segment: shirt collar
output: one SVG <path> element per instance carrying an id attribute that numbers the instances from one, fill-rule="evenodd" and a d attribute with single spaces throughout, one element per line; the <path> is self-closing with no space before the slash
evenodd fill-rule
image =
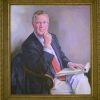
<path id="1" fill-rule="evenodd" d="M 43 37 L 41 37 L 38 35 L 37 34 L 35 31 L 34 33 L 36 37 L 44 47 L 44 41 Z"/>

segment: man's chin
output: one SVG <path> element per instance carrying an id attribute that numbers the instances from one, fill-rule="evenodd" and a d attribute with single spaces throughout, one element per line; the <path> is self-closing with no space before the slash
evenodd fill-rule
<path id="1" fill-rule="evenodd" d="M 45 33 L 42 32 L 37 34 L 41 37 L 43 37 L 43 34 Z"/>

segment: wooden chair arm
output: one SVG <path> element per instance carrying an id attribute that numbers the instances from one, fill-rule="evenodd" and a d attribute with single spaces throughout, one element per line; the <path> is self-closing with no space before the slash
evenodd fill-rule
<path id="1" fill-rule="evenodd" d="M 23 67 L 23 68 L 25 72 L 25 73 L 33 75 L 33 77 L 36 77 L 41 79 L 45 81 L 46 83 L 47 81 L 48 87 L 46 88 L 50 89 L 54 86 L 53 77 L 51 75 L 47 74 L 38 74 L 34 72 L 26 67 Z"/>

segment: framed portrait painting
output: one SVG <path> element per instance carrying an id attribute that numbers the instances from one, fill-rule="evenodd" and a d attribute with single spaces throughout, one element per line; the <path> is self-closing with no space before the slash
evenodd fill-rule
<path id="1" fill-rule="evenodd" d="M 66 99 L 71 100 L 75 99 L 76 100 L 85 100 L 83 99 L 90 100 L 99 100 L 100 96 L 100 90 L 99 71 L 100 73 L 99 62 L 100 57 L 99 50 L 99 43 L 100 45 L 99 38 L 100 40 L 99 31 L 99 24 L 100 26 L 99 19 L 100 15 L 99 14 L 99 6 L 100 4 L 98 0 L 67 0 L 69 1 L 63 0 L 59 1 L 55 0 L 47 0 L 49 1 L 43 0 L 44 1 L 38 0 L 9 0 L 3 1 L 4 0 L 0 1 L 1 10 L 0 21 L 0 42 L 0 58 L 1 56 L 0 63 L 0 96 L 1 100 L 9 99 L 10 100 L 18 100 L 16 99 L 25 100 L 31 99 L 33 100 L 37 99 L 38 100 L 46 99 L 50 100 L 57 99 L 62 100 Z M 26 91 L 33 91 L 33 89 L 38 90 L 38 87 L 32 87 L 33 82 L 30 77 L 30 83 L 28 83 L 29 81 L 29 74 L 25 73 L 27 71 L 33 74 L 32 79 L 34 75 L 41 80 L 41 79 L 39 75 L 34 74 L 30 69 L 30 71 L 25 69 L 25 71 L 22 70 L 21 67 L 23 63 L 19 64 L 20 60 L 20 58 L 19 57 L 16 64 L 13 60 L 20 56 L 22 59 L 23 48 L 23 44 L 31 34 L 31 33 L 35 31 L 35 28 L 32 21 L 33 21 L 33 14 L 38 10 L 47 11 L 49 18 L 49 26 L 48 31 L 51 33 L 55 34 L 63 51 L 68 58 L 69 58 L 71 62 L 75 62 L 80 63 L 85 66 L 89 65 L 89 71 L 85 74 L 88 78 L 91 90 L 90 94 L 75 94 L 71 93 L 65 94 L 58 94 L 52 95 L 51 93 L 47 94 L 37 93 L 25 92 L 27 87 L 25 83 L 27 79 L 23 79 L 23 76 L 27 77 L 28 79 L 27 85 L 31 85 L 29 86 L 30 88 Z M 47 75 L 46 74 L 46 79 L 48 76 L 51 80 L 53 78 Z M 17 80 L 17 87 L 12 86 L 14 86 Z M 28 64 L 24 64 L 25 67 Z M 41 24 L 41 25 L 45 22 L 39 24 Z M 25 89 L 22 88 L 24 87 Z"/>

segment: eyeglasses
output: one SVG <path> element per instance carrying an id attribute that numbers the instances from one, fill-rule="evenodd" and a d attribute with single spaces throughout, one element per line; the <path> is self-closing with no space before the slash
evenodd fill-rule
<path id="1" fill-rule="evenodd" d="M 39 21 L 34 22 L 37 24 L 48 24 L 50 22 L 45 21 L 41 22 Z"/>

